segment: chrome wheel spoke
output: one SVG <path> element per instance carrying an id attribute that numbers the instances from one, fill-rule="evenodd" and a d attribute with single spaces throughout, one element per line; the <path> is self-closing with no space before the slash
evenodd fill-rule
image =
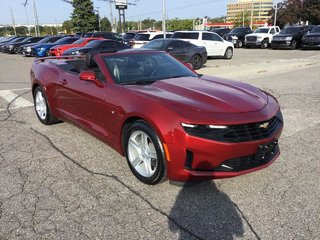
<path id="1" fill-rule="evenodd" d="M 145 132 L 141 131 L 136 131 L 131 134 L 128 143 L 128 158 L 131 165 L 141 176 L 146 177 L 152 177 L 156 170 L 157 164 L 157 155 L 154 144 L 149 136 Z"/>
<path id="2" fill-rule="evenodd" d="M 40 91 L 39 90 L 36 94 L 35 99 L 35 107 L 37 114 L 38 115 L 40 119 L 45 120 L 45 119 L 47 115 L 47 108 L 45 99 Z"/>

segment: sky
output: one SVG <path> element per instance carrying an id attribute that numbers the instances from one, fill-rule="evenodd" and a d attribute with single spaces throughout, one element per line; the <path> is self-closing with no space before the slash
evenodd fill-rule
<path id="1" fill-rule="evenodd" d="M 167 15 L 168 19 L 177 18 L 183 19 L 197 17 L 201 18 L 206 16 L 211 17 L 219 17 L 226 14 L 226 6 L 228 2 L 234 2 L 237 0 L 166 0 Z M 72 12 L 72 7 L 71 5 L 60 0 L 35 0 L 40 24 L 50 24 L 61 23 L 64 21 L 69 19 Z M 162 20 L 162 0 L 128 0 L 129 3 L 136 3 L 136 5 L 129 5 L 125 13 L 126 17 L 126 21 L 133 21 L 142 20 L 148 18 L 158 20 Z M 25 24 L 27 23 L 24 5 L 25 0 L 0 0 L 0 25 L 12 25 L 11 7 L 16 25 L 17 24 Z M 110 16 L 109 3 L 105 0 L 93 0 L 94 7 L 99 9 L 100 16 L 109 18 Z M 32 0 L 29 0 L 26 7 L 29 23 L 33 25 L 32 4 Z M 113 16 L 118 18 L 118 12 L 112 4 Z"/>

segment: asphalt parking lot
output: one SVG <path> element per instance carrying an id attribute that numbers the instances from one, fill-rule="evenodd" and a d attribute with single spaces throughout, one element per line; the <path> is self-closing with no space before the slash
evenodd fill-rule
<path id="1" fill-rule="evenodd" d="M 67 123 L 45 126 L 39 123 L 33 110 L 29 79 L 30 68 L 33 59 L 14 55 L 0 54 L 0 239 L 182 239 L 320 239 L 320 187 L 320 51 L 287 51 L 263 49 L 236 49 L 233 60 L 210 59 L 204 68 L 197 72 L 247 82 L 271 93 L 279 100 L 285 120 L 285 128 L 280 142 L 281 152 L 279 159 L 266 169 L 236 178 L 205 182 L 187 187 L 179 187 L 171 185 L 166 181 L 155 186 L 144 185 L 134 178 L 130 171 L 125 159 L 100 141 L 74 126 Z"/>

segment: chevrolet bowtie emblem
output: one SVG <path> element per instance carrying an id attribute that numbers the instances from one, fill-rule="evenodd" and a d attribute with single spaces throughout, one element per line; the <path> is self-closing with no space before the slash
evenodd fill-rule
<path id="1" fill-rule="evenodd" d="M 261 128 L 265 129 L 269 126 L 269 122 L 266 122 L 264 123 L 260 125 L 259 124 L 259 128 Z"/>

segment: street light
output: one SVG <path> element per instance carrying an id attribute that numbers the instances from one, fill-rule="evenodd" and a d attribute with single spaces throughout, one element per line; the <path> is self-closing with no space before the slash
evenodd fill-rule
<path id="1" fill-rule="evenodd" d="M 166 37 L 166 0 L 162 0 L 162 6 L 163 4 L 162 9 L 163 7 L 162 11 L 163 9 L 162 14 L 162 28 L 164 35 L 164 40 Z"/>
<path id="2" fill-rule="evenodd" d="M 27 3 L 26 1 L 26 3 L 22 3 L 20 4 L 24 5 L 25 12 L 27 23 L 28 35 L 30 36 L 31 35 L 30 30 L 30 28 L 28 16 L 26 7 Z"/>

